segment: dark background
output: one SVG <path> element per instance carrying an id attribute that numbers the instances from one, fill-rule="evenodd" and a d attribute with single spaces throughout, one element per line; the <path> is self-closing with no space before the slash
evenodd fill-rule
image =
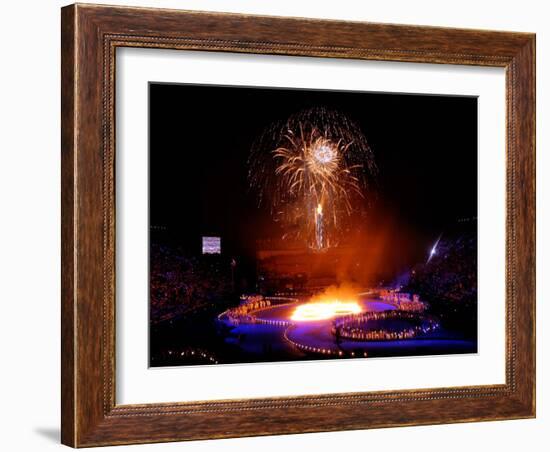
<path id="1" fill-rule="evenodd" d="M 222 252 L 253 259 L 256 238 L 265 238 L 271 220 L 266 211 L 257 207 L 255 195 L 248 188 L 246 163 L 253 141 L 272 121 L 285 119 L 291 114 L 305 108 L 320 106 L 337 109 L 359 124 L 374 153 L 379 172 L 375 189 L 370 194 L 369 223 L 370 233 L 381 237 L 385 265 L 397 272 L 425 259 L 430 248 L 439 235 L 454 226 L 458 220 L 477 216 L 477 97 L 386 94 L 377 93 L 162 84 L 150 83 L 150 226 L 166 231 L 189 254 L 200 254 L 202 235 L 222 236 Z"/>

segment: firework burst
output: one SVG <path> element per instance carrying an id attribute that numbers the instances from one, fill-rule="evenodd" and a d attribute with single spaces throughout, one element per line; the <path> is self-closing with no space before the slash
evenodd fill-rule
<path id="1" fill-rule="evenodd" d="M 320 249 L 338 245 L 339 233 L 346 224 L 353 212 L 358 212 L 364 208 L 368 185 L 377 171 L 372 152 L 362 132 L 356 124 L 340 112 L 318 107 L 294 113 L 285 121 L 275 123 L 266 129 L 253 146 L 249 161 L 249 183 L 258 195 L 259 203 L 269 206 L 274 219 L 284 223 L 285 235 L 305 240 L 310 247 Z"/>

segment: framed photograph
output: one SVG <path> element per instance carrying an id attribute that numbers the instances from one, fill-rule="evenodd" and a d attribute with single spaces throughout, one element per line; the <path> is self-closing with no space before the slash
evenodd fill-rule
<path id="1" fill-rule="evenodd" d="M 535 38 L 532 34 L 75 4 L 62 8 L 62 443 L 77 447 L 535 417 Z"/>

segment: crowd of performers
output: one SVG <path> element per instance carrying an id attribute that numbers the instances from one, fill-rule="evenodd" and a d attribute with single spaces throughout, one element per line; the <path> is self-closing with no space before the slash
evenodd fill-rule
<path id="1" fill-rule="evenodd" d="M 388 303 L 394 305 L 398 309 L 402 311 L 406 311 L 421 312 L 425 310 L 427 306 L 424 302 L 420 301 L 419 295 L 396 291 L 397 290 L 382 290 L 379 295 L 382 300 Z"/>
<path id="2" fill-rule="evenodd" d="M 277 325 L 282 326 L 287 325 L 291 322 L 278 320 L 270 320 L 257 318 L 253 312 L 275 305 L 281 305 L 290 303 L 294 303 L 298 300 L 296 298 L 280 297 L 264 297 L 260 295 L 243 295 L 239 305 L 225 311 L 218 316 L 218 320 L 223 320 L 234 325 L 244 324 L 259 323 Z"/>

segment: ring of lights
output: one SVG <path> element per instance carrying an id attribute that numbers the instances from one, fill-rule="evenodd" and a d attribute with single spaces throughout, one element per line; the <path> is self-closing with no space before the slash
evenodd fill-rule
<path id="1" fill-rule="evenodd" d="M 436 318 L 423 314 L 428 305 L 420 301 L 402 300 L 394 296 L 380 301 L 387 305 L 387 309 L 379 311 L 365 311 L 355 302 L 339 301 L 302 302 L 298 299 L 282 297 L 249 297 L 237 307 L 229 309 L 218 316 L 219 320 L 234 326 L 245 324 L 261 324 L 284 328 L 283 335 L 284 340 L 303 353 L 334 358 L 360 357 L 367 356 L 367 350 L 361 350 L 360 342 L 387 341 L 413 339 L 419 335 L 428 333 L 440 327 Z M 325 339 L 320 342 L 306 340 L 295 330 L 308 324 L 319 325 L 319 322 L 326 323 L 327 333 L 335 339 L 330 343 Z M 408 321 L 411 325 L 400 330 L 372 329 L 373 321 L 400 320 Z M 291 316 L 284 318 L 278 317 L 268 318 L 262 314 L 272 309 L 287 306 L 296 306 Z M 359 348 L 341 347 L 340 340 L 356 342 Z"/>
<path id="2" fill-rule="evenodd" d="M 310 354 L 314 354 L 327 356 L 336 358 L 351 357 L 356 357 L 356 353 L 354 350 L 350 351 L 343 350 L 337 347 L 323 347 L 315 346 L 308 344 L 301 343 L 291 339 L 290 340 L 289 333 L 295 325 L 290 324 L 285 330 L 284 333 L 284 339 L 299 350 L 305 353 Z M 362 356 L 367 358 L 367 353 L 365 350 L 362 354 L 358 354 L 357 357 Z"/>

